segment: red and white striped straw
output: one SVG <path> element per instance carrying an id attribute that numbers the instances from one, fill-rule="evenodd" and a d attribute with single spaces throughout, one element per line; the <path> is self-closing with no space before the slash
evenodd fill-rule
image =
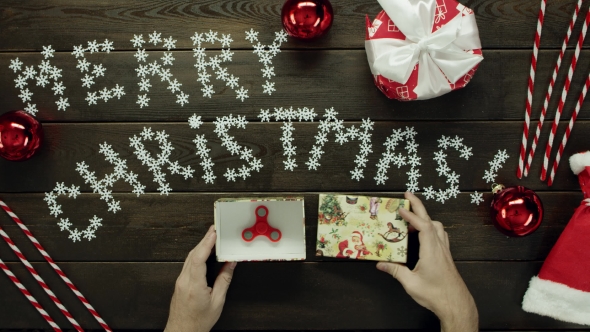
<path id="1" fill-rule="evenodd" d="M 21 229 L 55 271 L 62 279 L 79 299 L 98 322 L 105 331 L 112 331 L 106 323 L 97 312 L 80 291 L 75 286 L 71 281 L 53 260 L 29 230 L 13 211 L 0 199 L 0 206 L 13 220 Z"/>
<path id="2" fill-rule="evenodd" d="M 579 112 L 586 96 L 588 90 L 590 86 L 590 74 L 586 80 L 586 81 L 575 108 L 575 110 L 569 122 L 569 124 L 565 132 L 557 153 L 556 158 L 554 161 L 548 181 L 548 185 L 551 186 L 562 155 L 568 140 L 571 133 Z"/>
<path id="3" fill-rule="evenodd" d="M 49 296 L 54 303 L 66 317 L 71 323 L 77 331 L 83 331 L 83 330 L 76 320 L 75 320 L 69 312 L 47 285 L 34 268 L 22 253 L 19 248 L 15 245 L 8 235 L 4 231 L 0 226 L 0 235 L 6 242 L 21 261 L 43 289 Z"/>
<path id="4" fill-rule="evenodd" d="M 523 127 L 523 135 L 521 144 L 518 169 L 517 170 L 517 177 L 522 179 L 524 161 L 528 144 L 527 142 L 529 133 L 532 101 L 537 60 L 538 52 L 541 36 L 545 13 L 546 4 L 546 0 L 541 0 L 541 6 L 539 12 L 534 44 L 529 78 L 528 83 L 528 92 L 526 104 L 525 121 Z"/>
<path id="5" fill-rule="evenodd" d="M 568 30 L 565 36 L 559 56 L 555 67 L 553 73 L 544 102 L 540 117 L 537 125 L 535 134 L 525 167 L 524 172 L 524 176 L 527 177 L 536 149 L 548 107 L 552 94 L 554 85 L 562 62 L 563 57 L 570 39 L 572 31 L 576 21 L 582 4 L 582 0 L 578 0 L 575 10 L 569 24 Z"/>
<path id="6" fill-rule="evenodd" d="M 581 49 L 584 42 L 587 30 L 590 23 L 590 9 L 586 15 L 586 16 L 582 31 L 579 36 L 575 51 L 575 53 L 571 63 L 561 97 L 549 137 L 549 140 L 546 147 L 541 174 L 541 180 L 545 180 L 547 176 L 548 165 L 554 139 L 564 106 L 571 82 L 572 77 L 576 67 Z"/>
<path id="7" fill-rule="evenodd" d="M 6 274 L 9 278 L 37 310 L 41 315 L 49 324 L 55 331 L 61 332 L 61 329 L 59 327 L 50 316 L 39 303 L 30 293 L 26 288 L 20 281 L 10 270 L 6 264 L 0 259 L 0 267 Z"/>

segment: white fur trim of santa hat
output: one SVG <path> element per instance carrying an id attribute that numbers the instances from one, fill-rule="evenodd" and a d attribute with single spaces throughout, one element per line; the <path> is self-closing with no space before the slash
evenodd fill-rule
<path id="1" fill-rule="evenodd" d="M 586 167 L 590 166 L 590 151 L 585 151 L 587 152 L 583 152 L 572 155 L 569 160 L 572 171 L 577 175 L 582 172 L 585 168 Z"/>
<path id="2" fill-rule="evenodd" d="M 547 280 L 541 279 L 536 276 L 531 279 L 527 292 L 523 299 L 522 306 L 523 310 L 529 312 L 551 317 L 558 320 L 580 324 L 590 325 L 590 315 L 588 315 L 588 309 L 590 306 L 590 293 L 569 287 L 563 284 Z"/>

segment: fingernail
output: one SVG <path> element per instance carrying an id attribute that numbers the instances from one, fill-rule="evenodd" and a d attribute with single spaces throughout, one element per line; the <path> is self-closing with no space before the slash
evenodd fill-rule
<path id="1" fill-rule="evenodd" d="M 208 232 L 210 232 L 215 229 L 213 228 L 215 227 L 213 223 L 208 230 Z"/>
<path id="2" fill-rule="evenodd" d="M 234 270 L 237 265 L 237 262 L 231 262 L 229 265 L 229 269 Z"/>
<path id="3" fill-rule="evenodd" d="M 378 270 L 385 271 L 385 264 L 383 263 L 377 263 L 377 266 L 376 266 Z"/>
<path id="4" fill-rule="evenodd" d="M 210 233 L 209 234 L 208 236 L 213 239 L 214 237 L 215 239 L 216 235 L 215 231 L 214 231 Z"/>
<path id="5" fill-rule="evenodd" d="M 399 207 L 398 211 L 399 210 L 408 211 L 403 207 Z"/>

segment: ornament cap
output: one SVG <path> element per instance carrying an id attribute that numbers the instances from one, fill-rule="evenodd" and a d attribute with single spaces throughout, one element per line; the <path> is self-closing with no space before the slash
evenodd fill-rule
<path id="1" fill-rule="evenodd" d="M 492 193 L 495 194 L 496 194 L 506 188 L 505 187 L 503 184 L 492 183 Z"/>

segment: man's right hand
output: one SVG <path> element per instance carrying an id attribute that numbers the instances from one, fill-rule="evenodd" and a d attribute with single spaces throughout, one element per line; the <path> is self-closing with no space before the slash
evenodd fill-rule
<path id="1" fill-rule="evenodd" d="M 405 196 L 411 203 L 414 213 L 402 208 L 399 209 L 399 214 L 419 232 L 420 249 L 418 262 L 412 271 L 403 264 L 379 262 L 377 268 L 390 274 L 400 282 L 408 294 L 419 304 L 435 313 L 441 322 L 441 330 L 446 332 L 463 331 L 467 332 L 478 331 L 478 312 L 473 298 L 455 266 L 450 251 L 448 235 L 440 222 L 431 220 L 421 201 L 411 193 L 406 192 Z"/>

